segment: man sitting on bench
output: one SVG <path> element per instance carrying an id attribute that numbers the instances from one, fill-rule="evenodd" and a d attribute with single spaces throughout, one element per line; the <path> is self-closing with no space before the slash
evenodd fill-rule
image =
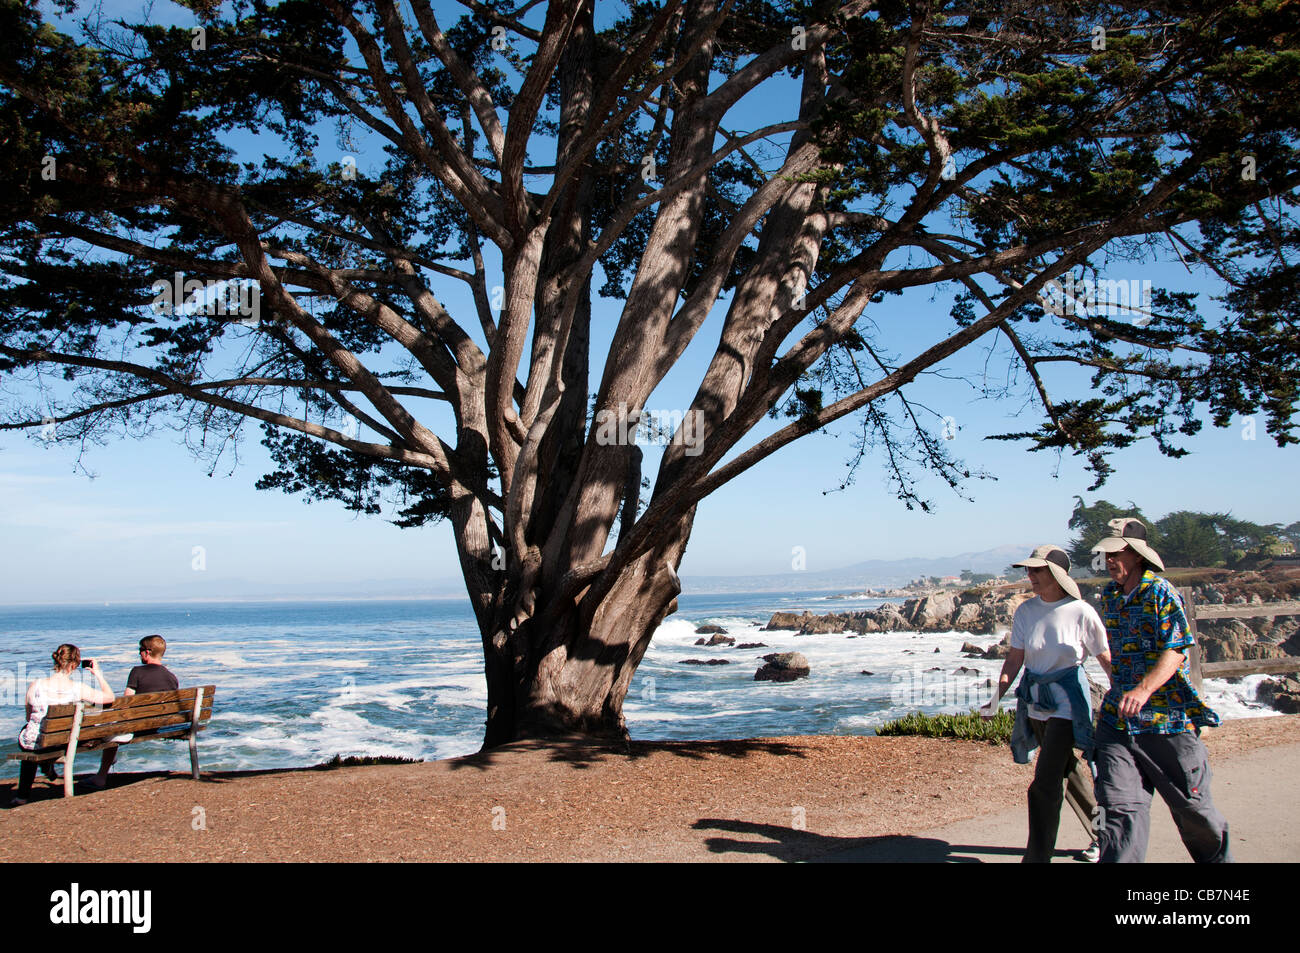
<path id="1" fill-rule="evenodd" d="M 141 639 L 139 645 L 139 653 L 143 664 L 133 667 L 129 673 L 124 696 L 145 693 L 176 691 L 180 686 L 175 675 L 161 663 L 166 650 L 166 641 L 160 635 L 152 635 Z M 103 750 L 99 772 L 87 782 L 92 786 L 103 789 L 107 784 L 107 777 L 116 757 L 117 749 L 115 745 Z M 124 743 L 132 739 L 133 735 L 123 735 L 112 739 Z"/>

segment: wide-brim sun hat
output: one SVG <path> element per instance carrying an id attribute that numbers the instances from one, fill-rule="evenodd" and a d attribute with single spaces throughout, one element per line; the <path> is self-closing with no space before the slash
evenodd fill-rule
<path id="1" fill-rule="evenodd" d="M 1076 582 L 1069 576 L 1070 562 L 1068 555 L 1061 547 L 1045 544 L 1035 548 L 1027 559 L 1012 564 L 1013 566 L 1026 568 L 1047 567 L 1058 584 L 1069 596 L 1075 599 L 1082 598 Z"/>
<path id="2" fill-rule="evenodd" d="M 1140 520 L 1133 518 L 1119 518 L 1109 520 L 1110 534 L 1102 539 L 1092 548 L 1093 552 L 1109 553 L 1121 550 L 1127 546 L 1157 569 L 1163 571 L 1164 567 L 1161 558 L 1147 543 L 1147 528 Z"/>

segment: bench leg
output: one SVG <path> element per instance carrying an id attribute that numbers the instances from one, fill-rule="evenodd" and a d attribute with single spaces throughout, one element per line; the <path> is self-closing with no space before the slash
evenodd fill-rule
<path id="1" fill-rule="evenodd" d="M 200 774 L 197 753 L 196 737 L 201 714 L 204 695 L 204 689 L 201 687 L 197 690 L 191 715 L 191 723 L 188 737 L 192 774 L 192 780 L 200 780 Z"/>
<path id="2" fill-rule="evenodd" d="M 78 701 L 76 705 L 76 710 L 68 744 L 63 761 L 65 765 L 64 776 L 64 797 L 70 797 L 74 796 L 74 764 L 84 710 L 84 702 Z"/>

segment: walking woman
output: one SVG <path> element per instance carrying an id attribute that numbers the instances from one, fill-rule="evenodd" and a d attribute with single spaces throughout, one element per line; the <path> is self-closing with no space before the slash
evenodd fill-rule
<path id="1" fill-rule="evenodd" d="M 1023 667 L 1025 671 L 1016 692 L 1018 704 L 1012 747 L 1016 763 L 1028 763 L 1031 751 L 1039 749 L 1033 782 L 1028 791 L 1029 835 L 1023 862 L 1049 862 L 1055 849 L 1061 808 L 1067 786 L 1072 807 L 1089 832 L 1096 807 L 1091 774 L 1085 763 L 1092 760 L 1093 736 L 1090 686 L 1082 664 L 1091 653 L 1108 669 L 1109 651 L 1104 624 L 1095 609 L 1080 597 L 1078 586 L 1069 576 L 1070 560 L 1062 548 L 1045 545 L 1035 548 L 1028 558 L 1012 565 L 1026 568 L 1034 596 L 1018 607 L 1013 620 L 1010 652 L 1004 663 L 994 698 L 986 710 L 990 715 Z M 1084 854 L 1084 859 L 1096 860 L 1095 841 Z M 1075 756 L 1075 748 L 1081 749 L 1085 762 Z"/>

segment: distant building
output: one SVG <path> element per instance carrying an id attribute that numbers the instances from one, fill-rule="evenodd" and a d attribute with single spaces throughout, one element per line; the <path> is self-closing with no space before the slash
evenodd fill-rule
<path id="1" fill-rule="evenodd" d="M 962 584 L 962 577 L 955 575 L 950 575 L 946 576 L 940 577 L 940 583 L 945 586 L 958 585 Z"/>

